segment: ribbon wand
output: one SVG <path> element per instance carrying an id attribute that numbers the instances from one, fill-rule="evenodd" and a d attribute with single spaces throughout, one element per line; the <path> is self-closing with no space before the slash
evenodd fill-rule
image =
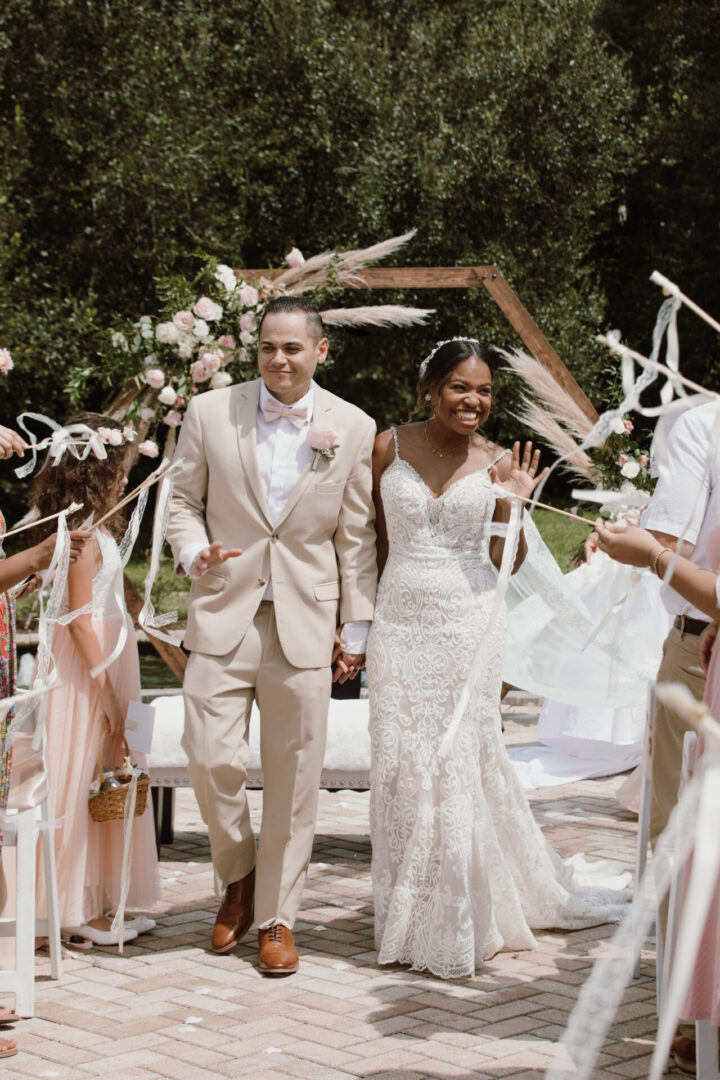
<path id="1" fill-rule="evenodd" d="M 20 525 L 5 533 L 0 539 L 4 542 L 6 539 L 29 529 L 59 518 L 63 513 L 69 516 L 82 508 L 84 504 L 81 502 L 72 502 L 67 508 L 39 519 L 30 521 Z"/>
<path id="2" fill-rule="evenodd" d="M 122 508 L 138 496 L 182 465 L 184 459 L 178 459 L 172 462 L 165 458 L 160 466 L 155 470 L 140 484 L 131 492 L 125 496 L 92 525 L 92 532 Z"/>

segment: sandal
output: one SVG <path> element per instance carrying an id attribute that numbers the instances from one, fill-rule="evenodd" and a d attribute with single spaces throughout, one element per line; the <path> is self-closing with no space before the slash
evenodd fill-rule
<path id="1" fill-rule="evenodd" d="M 0 1026 L 10 1025 L 19 1022 L 22 1018 L 16 1014 L 16 1013 L 10 1006 L 5 1008 L 0 1008 Z"/>
<path id="2" fill-rule="evenodd" d="M 0 1058 L 5 1058 L 17 1055 L 17 1045 L 15 1040 L 10 1040 L 0 1039 Z"/>

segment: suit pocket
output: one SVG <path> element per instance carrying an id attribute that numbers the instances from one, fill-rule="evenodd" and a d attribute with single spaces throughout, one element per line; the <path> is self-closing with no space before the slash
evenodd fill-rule
<path id="1" fill-rule="evenodd" d="M 339 583 L 338 580 L 320 584 L 314 586 L 314 595 L 316 600 L 327 601 L 338 600 L 340 596 Z"/>
<path id="2" fill-rule="evenodd" d="M 320 495 L 341 493 L 345 486 L 345 481 L 327 481 L 325 482 L 318 482 L 315 487 L 315 492 Z"/>
<path id="3" fill-rule="evenodd" d="M 204 592 L 220 592 L 226 585 L 228 580 L 227 575 L 211 570 L 207 570 L 198 580 L 193 583 L 196 588 Z"/>

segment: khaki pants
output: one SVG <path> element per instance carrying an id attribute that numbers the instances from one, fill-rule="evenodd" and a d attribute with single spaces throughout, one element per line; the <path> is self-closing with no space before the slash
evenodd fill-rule
<path id="1" fill-rule="evenodd" d="M 651 808 L 650 839 L 653 846 L 667 824 L 669 816 L 677 801 L 681 773 L 683 740 L 685 732 L 691 729 L 691 725 L 664 705 L 656 701 L 655 707 L 651 761 Z M 706 678 L 698 662 L 699 636 L 684 633 L 673 627 L 666 638 L 663 648 L 663 657 L 656 678 L 657 683 L 668 682 L 679 682 L 686 686 L 701 701 L 704 695 Z"/>
<path id="2" fill-rule="evenodd" d="M 183 745 L 189 759 L 189 770 L 202 815 L 208 827 L 216 884 L 223 889 L 256 868 L 255 897 L 255 923 L 260 926 L 281 922 L 292 928 L 297 914 L 313 843 L 320 776 L 324 756 L 331 681 L 331 666 L 299 670 L 288 663 L 278 640 L 273 603 L 262 602 L 253 623 L 238 646 L 221 657 L 192 652 L 188 662 L 184 684 L 185 722 Z M 253 699 L 257 701 L 261 722 L 260 746 L 264 780 L 263 813 L 257 855 L 245 790 L 248 755 L 248 730 Z"/>

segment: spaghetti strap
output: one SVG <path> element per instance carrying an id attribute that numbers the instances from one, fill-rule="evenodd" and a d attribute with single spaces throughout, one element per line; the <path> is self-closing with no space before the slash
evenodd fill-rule
<path id="1" fill-rule="evenodd" d="M 487 468 L 491 468 L 499 462 L 499 461 L 512 452 L 508 449 L 506 449 L 501 451 L 501 452 L 490 464 Z"/>
<path id="2" fill-rule="evenodd" d="M 395 427 L 391 427 L 391 431 L 392 433 L 395 450 L 395 454 L 398 459 L 400 459 L 399 444 L 398 442 L 397 431 Z"/>

